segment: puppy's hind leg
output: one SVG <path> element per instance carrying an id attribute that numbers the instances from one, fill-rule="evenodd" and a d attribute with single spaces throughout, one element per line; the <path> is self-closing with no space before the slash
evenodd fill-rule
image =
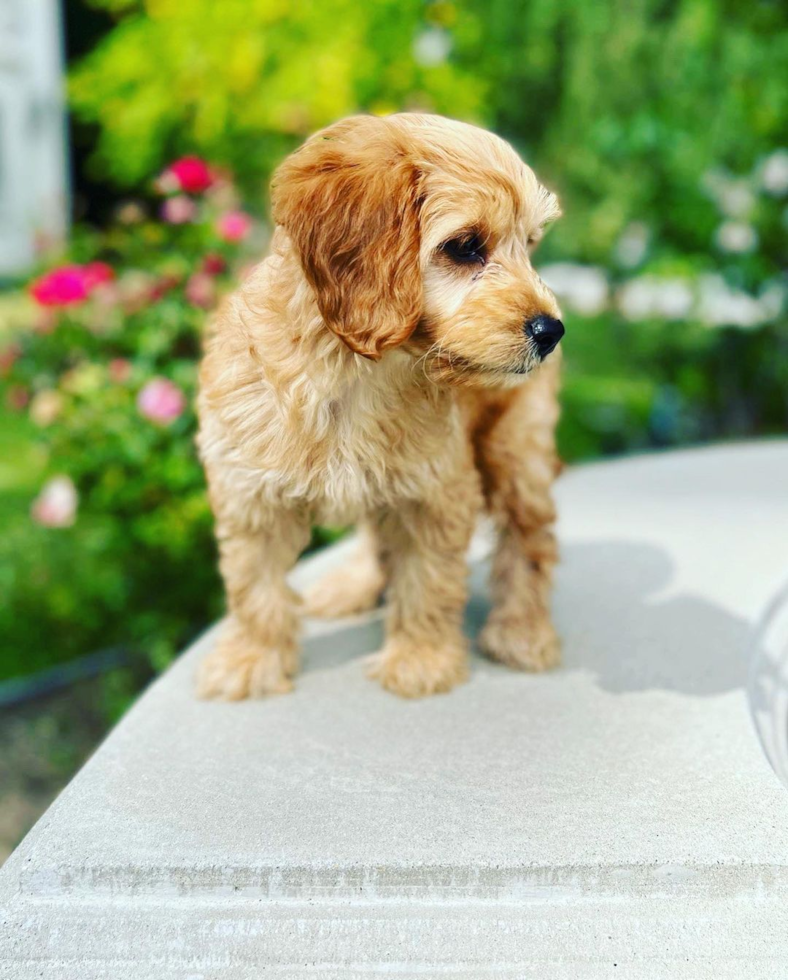
<path id="1" fill-rule="evenodd" d="M 378 603 L 386 584 L 386 578 L 381 564 L 377 539 L 373 530 L 367 523 L 359 525 L 357 546 L 353 554 L 345 563 L 330 571 L 305 591 L 304 596 L 305 610 L 308 615 L 330 618 L 347 616 L 363 612 L 374 607 Z"/>
<path id="2" fill-rule="evenodd" d="M 494 607 L 479 637 L 479 648 L 489 657 L 516 669 L 539 672 L 555 666 L 560 662 L 560 643 L 551 619 L 549 604 L 552 584 L 552 570 L 557 558 L 555 539 L 551 531 L 543 528 L 524 533 L 517 529 L 503 527 L 493 563 L 492 588 Z"/>
<path id="3" fill-rule="evenodd" d="M 530 380 L 517 392 L 491 429 L 478 437 L 476 448 L 489 508 L 498 528 L 499 539 L 493 560 L 492 579 L 493 609 L 479 637 L 479 646 L 487 656 L 517 669 L 539 671 L 555 666 L 560 661 L 560 645 L 550 614 L 550 598 L 554 567 L 557 561 L 557 546 L 552 527 L 556 515 L 551 493 L 553 481 L 560 468 L 555 451 L 554 430 L 558 415 L 556 399 L 557 367 L 547 363 L 534 379 Z"/>

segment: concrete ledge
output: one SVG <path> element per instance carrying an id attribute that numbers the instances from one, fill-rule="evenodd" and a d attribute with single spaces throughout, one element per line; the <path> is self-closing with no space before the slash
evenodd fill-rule
<path id="1" fill-rule="evenodd" d="M 781 978 L 788 976 L 788 795 L 765 759 L 750 718 L 745 689 L 751 626 L 788 567 L 788 441 L 632 459 L 574 469 L 561 481 L 559 500 L 563 556 L 554 607 L 565 645 L 565 666 L 549 676 L 518 675 L 476 658 L 470 683 L 449 695 L 420 702 L 401 702 L 364 679 L 359 659 L 380 643 L 380 613 L 334 624 L 308 623 L 304 673 L 291 697 L 235 705 L 196 702 L 190 690 L 195 664 L 214 640 L 211 632 L 147 692 L 0 871 L 0 976 L 59 980 L 294 977 L 445 976 L 471 978 Z M 468 631 L 483 620 L 486 536 L 476 539 Z M 300 586 L 342 555 L 344 544 L 297 569 Z"/>

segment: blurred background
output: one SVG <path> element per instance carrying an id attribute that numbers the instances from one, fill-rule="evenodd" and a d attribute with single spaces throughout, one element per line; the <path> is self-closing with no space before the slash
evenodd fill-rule
<path id="1" fill-rule="evenodd" d="M 788 202 L 788 11 L 782 0 L 304 0 L 1 0 L 0 5 L 0 820 L 1 860 L 141 688 L 222 611 L 209 512 L 193 446 L 195 369 L 206 312 L 266 249 L 267 182 L 276 163 L 314 129 L 351 112 L 433 111 L 483 124 L 509 139 L 561 199 L 566 214 L 541 245 L 536 265 L 561 298 L 568 326 L 561 452 L 571 462 L 612 454 L 785 432 L 788 419 L 788 325 L 786 321 Z M 315 548 L 337 530 L 315 529 Z"/>

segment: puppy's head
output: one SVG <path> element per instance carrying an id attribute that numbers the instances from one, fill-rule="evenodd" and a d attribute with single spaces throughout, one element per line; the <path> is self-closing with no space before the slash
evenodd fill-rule
<path id="1" fill-rule="evenodd" d="M 531 253 L 546 223 L 560 215 L 557 202 L 505 141 L 475 127 L 434 116 L 403 114 L 385 118 L 353 117 L 320 132 L 286 160 L 275 175 L 272 195 L 274 220 L 288 231 L 326 323 L 354 352 L 377 361 L 385 350 L 400 345 L 423 358 L 424 367 L 433 378 L 449 382 L 497 383 L 527 372 L 555 348 L 563 333 L 556 301 L 531 266 Z"/>

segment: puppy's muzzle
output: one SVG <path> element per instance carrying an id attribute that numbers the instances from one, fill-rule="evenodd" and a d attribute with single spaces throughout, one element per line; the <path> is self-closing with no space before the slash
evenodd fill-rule
<path id="1" fill-rule="evenodd" d="M 544 359 L 548 354 L 552 352 L 564 335 L 565 329 L 562 321 L 545 314 L 540 314 L 526 322 L 524 328 L 526 336 L 533 341 L 540 359 Z"/>

